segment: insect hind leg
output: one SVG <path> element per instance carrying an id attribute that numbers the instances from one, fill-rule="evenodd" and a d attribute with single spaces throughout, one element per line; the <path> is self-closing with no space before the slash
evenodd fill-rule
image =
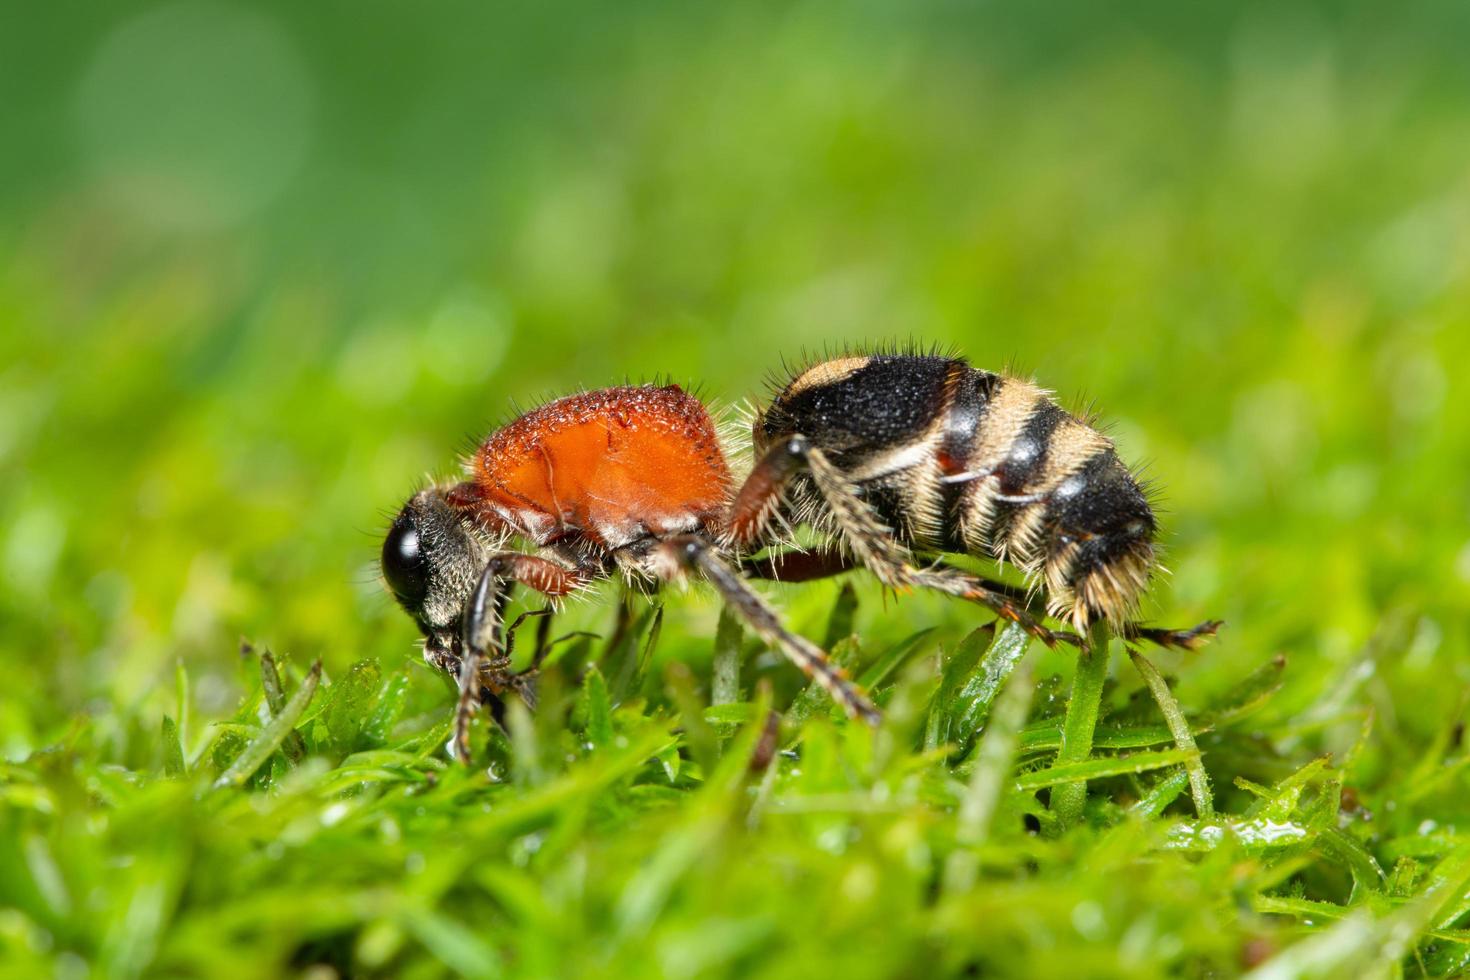
<path id="1" fill-rule="evenodd" d="M 914 587 L 934 590 L 986 607 L 1001 618 L 1021 625 L 1029 634 L 1054 648 L 1061 642 L 1082 649 L 1086 640 L 1074 632 L 1049 629 L 1041 623 L 1044 611 L 1033 608 L 1028 595 L 1008 584 L 988 580 L 940 562 L 920 567 L 911 552 L 897 541 L 894 532 L 834 465 L 802 435 L 786 438 L 765 453 L 735 499 L 730 525 L 735 544 L 758 542 L 786 487 L 796 475 L 805 471 L 832 515 L 855 562 L 829 556 L 814 558 L 781 554 L 745 562 L 746 572 L 756 577 L 803 581 L 840 573 L 858 565 L 866 566 L 881 582 L 893 588 Z M 1131 623 L 1122 628 L 1122 637 L 1177 649 L 1195 650 L 1213 636 L 1220 622 L 1209 621 L 1187 630 L 1153 628 Z"/>
<path id="2" fill-rule="evenodd" d="M 1142 640 L 1164 648 L 1196 651 L 1212 639 L 1224 623 L 1220 620 L 1208 620 L 1184 630 L 1148 627 L 1135 623 L 1124 624 L 1122 634 L 1125 640 Z"/>
<path id="3" fill-rule="evenodd" d="M 908 587 L 927 588 L 983 605 L 1004 619 L 1017 623 L 1031 635 L 1052 647 L 1065 637 L 1046 628 L 1020 601 L 984 580 L 955 568 L 939 564 L 919 568 L 910 551 L 897 541 L 893 532 L 836 467 L 817 448 L 807 448 L 804 461 L 812 480 L 856 556 L 879 580 L 893 588 Z"/>

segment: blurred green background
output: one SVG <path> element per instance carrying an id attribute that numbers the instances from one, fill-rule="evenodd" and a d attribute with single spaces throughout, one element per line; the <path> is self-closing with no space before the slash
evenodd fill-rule
<path id="1" fill-rule="evenodd" d="M 7 806 L 0 860 L 0 953 L 59 975 L 140 975 L 152 964 L 199 975 L 279 975 L 290 963 L 429 976 L 507 962 L 533 973 L 660 964 L 669 976 L 763 965 L 765 975 L 890 974 L 919 963 L 1088 975 L 1224 974 L 1359 908 L 1381 917 L 1426 888 L 1428 863 L 1463 843 L 1470 810 L 1463 732 L 1470 676 L 1470 423 L 1463 387 L 1470 332 L 1470 4 L 1444 3 L 451 4 L 319 3 L 9 4 L 0 26 L 0 786 Z M 287 655 L 291 678 L 320 656 L 337 692 L 364 657 L 412 686 L 406 729 L 428 733 L 448 715 L 447 685 L 416 663 L 416 633 L 376 582 L 378 539 L 394 509 L 520 403 L 631 378 L 674 377 L 726 407 L 763 395 L 766 377 L 824 347 L 909 339 L 953 345 L 981 366 L 1034 374 L 1073 408 L 1094 403 L 1160 490 L 1168 565 L 1147 612 L 1175 626 L 1220 616 L 1229 627 L 1199 655 L 1158 654 L 1191 712 L 1281 653 L 1287 687 L 1249 727 L 1203 742 L 1225 813 L 1254 812 L 1237 775 L 1270 784 L 1321 752 L 1351 749 L 1371 708 L 1372 739 L 1312 794 L 1324 840 L 1348 822 L 1357 851 L 1164 853 L 1150 835 L 1191 811 L 1182 803 L 1152 826 L 1121 817 L 1136 781 L 1095 799 L 1094 829 L 1038 839 L 1010 812 L 982 855 L 986 885 L 931 902 L 935 864 L 955 849 L 958 769 L 818 724 L 770 793 L 770 812 L 835 793 L 854 808 L 714 826 L 745 803 L 739 779 L 721 803 L 691 735 L 682 777 L 591 743 L 496 785 L 423 757 L 378 786 L 363 775 L 385 751 L 332 770 L 332 738 L 299 770 L 278 755 L 253 788 L 206 795 L 219 719 L 254 733 L 256 665 L 235 653 L 241 636 Z M 857 630 L 869 654 L 930 625 L 945 651 L 985 616 L 930 596 L 888 597 L 862 585 Z M 700 593 L 671 603 L 657 655 L 707 669 L 718 606 Z M 821 638 L 837 584 L 770 589 L 805 634 Z M 642 745 L 673 709 L 656 700 L 618 713 L 619 735 Z M 160 720 L 179 719 L 191 779 L 168 780 Z M 609 630 L 614 598 L 570 607 L 558 629 Z M 1070 658 L 1048 654 L 1036 711 L 1057 711 Z M 1370 847 L 1392 880 L 1361 884 L 1341 864 Z M 781 706 L 799 678 L 768 658 L 748 668 L 776 680 Z M 1431 963 L 1458 970 L 1469 942 L 1462 927 Z M 541 733 L 554 753 L 583 736 Z"/>
<path id="2" fill-rule="evenodd" d="M 1217 615 L 1231 623 L 1220 642 L 1178 668 L 1186 702 L 1286 650 L 1297 697 L 1316 696 L 1313 664 L 1344 664 L 1388 624 L 1398 638 L 1392 675 L 1371 681 L 1391 732 L 1442 723 L 1470 681 L 1470 428 L 1459 388 L 1470 335 L 1470 6 L 1350 4 L 532 4 L 525 6 L 186 3 L 13 6 L 0 40 L 0 651 L 6 661 L 0 751 L 17 761 L 87 717 L 118 761 L 148 761 L 159 714 L 173 704 L 173 664 L 188 665 L 204 717 L 229 712 L 239 694 L 234 646 L 241 635 L 338 670 L 360 657 L 415 658 L 413 628 L 381 595 L 372 564 L 385 518 L 422 479 L 454 472 L 456 454 L 519 404 L 580 387 L 669 374 L 726 406 L 762 394 L 764 376 L 822 346 L 910 338 L 956 345 L 978 365 L 1033 373 L 1075 407 L 1093 400 L 1161 489 L 1172 577 L 1159 583 L 1153 614 L 1178 624 Z M 906 623 L 870 616 L 876 632 L 937 620 L 957 635 L 974 613 L 918 596 L 901 600 Z M 830 604 L 835 585 L 779 591 L 801 625 Z M 670 612 L 707 630 L 716 612 L 706 597 Z M 585 604 L 571 618 L 604 623 L 609 611 Z"/>

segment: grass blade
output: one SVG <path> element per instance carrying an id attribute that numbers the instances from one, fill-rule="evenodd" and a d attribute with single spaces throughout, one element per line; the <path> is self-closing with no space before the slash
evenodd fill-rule
<path id="1" fill-rule="evenodd" d="M 993 718 L 982 737 L 968 787 L 959 809 L 956 832 L 957 841 L 962 845 L 976 845 L 988 836 L 992 819 L 1004 793 L 1005 783 L 1015 759 L 1019 732 L 1029 710 L 1034 690 L 1034 682 L 1029 662 L 1023 662 L 1013 673 L 996 704 Z M 945 888 L 951 892 L 967 892 L 973 887 L 977 872 L 977 862 L 974 850 L 962 847 L 951 854 L 945 866 Z"/>
<path id="2" fill-rule="evenodd" d="M 853 626 L 858 603 L 856 593 L 851 583 L 844 583 L 833 606 L 829 618 L 822 648 L 830 652 L 835 646 L 853 635 Z"/>
<path id="3" fill-rule="evenodd" d="M 1019 730 L 1029 708 L 1034 689 L 1032 672 L 1028 664 L 1023 663 L 1012 675 L 997 704 L 994 716 L 982 739 L 968 789 L 959 810 L 957 832 L 961 840 L 973 843 L 983 839 L 1000 798 L 1004 778 L 1008 773 L 1016 752 Z"/>
<path id="4" fill-rule="evenodd" d="M 1464 896 L 1470 883 L 1470 844 L 1457 850 L 1439 864 L 1431 875 L 1429 883 L 1417 899 L 1387 917 L 1376 920 L 1365 911 L 1348 915 L 1329 928 L 1288 949 L 1248 975 L 1251 980 L 1293 980 L 1300 977 L 1391 976 L 1395 965 L 1434 927 L 1446 908 Z"/>
<path id="5" fill-rule="evenodd" d="M 951 729 L 954 738 L 963 748 L 967 748 L 987 719 L 992 703 L 1001 687 L 1017 665 L 1029 642 L 1029 638 L 1023 629 L 1015 624 L 1007 624 L 994 638 L 981 661 L 979 670 L 973 674 L 960 691 Z M 978 630 L 973 636 L 979 642 L 982 637 Z"/>
<path id="6" fill-rule="evenodd" d="M 934 631 L 932 627 L 923 629 L 909 636 L 890 647 L 881 654 L 874 663 L 864 670 L 858 681 L 862 688 L 871 691 L 893 674 L 919 650 L 924 642 Z"/>
<path id="7" fill-rule="evenodd" d="M 429 908 L 405 908 L 400 915 L 400 920 L 406 929 L 441 962 L 463 977 L 492 978 L 503 975 L 503 968 L 496 951 L 483 940 L 477 932 Z"/>
<path id="8" fill-rule="evenodd" d="M 1137 753 L 1131 755 L 1090 759 L 1079 762 L 1068 763 L 1026 773 L 1017 778 L 1015 785 L 1018 790 L 1029 791 L 1047 787 L 1085 786 L 1087 781 L 1117 776 L 1135 774 L 1188 762 L 1194 753 L 1179 748 Z"/>
<path id="9" fill-rule="evenodd" d="M 1131 807 L 1129 812 L 1141 818 L 1150 819 L 1158 816 L 1189 784 L 1188 772 L 1182 769 L 1161 779 L 1150 792 Z"/>
<path id="10" fill-rule="evenodd" d="M 388 680 L 375 708 L 363 726 L 362 734 L 368 742 L 378 745 L 386 744 L 390 737 L 394 727 L 402 716 L 408 691 L 408 674 L 404 671 L 399 671 Z"/>
<path id="11" fill-rule="evenodd" d="M 1209 819 L 1214 813 L 1213 798 L 1207 774 L 1202 764 L 1196 743 L 1182 709 L 1170 690 L 1165 680 L 1153 663 L 1134 650 L 1129 650 L 1129 656 L 1143 678 L 1164 716 L 1175 743 L 1180 748 L 1193 753 L 1193 759 L 1185 763 L 1196 814 L 1201 819 Z"/>
<path id="12" fill-rule="evenodd" d="M 620 704 L 627 700 L 633 692 L 633 682 L 638 673 L 640 648 L 639 641 L 651 627 L 660 607 L 647 608 L 639 615 L 634 614 L 631 597 L 625 597 L 619 606 L 616 628 L 606 644 L 599 663 L 609 683 L 609 691 L 613 704 Z"/>
<path id="13" fill-rule="evenodd" d="M 679 880 L 717 847 L 733 812 L 743 799 L 742 788 L 747 783 L 752 755 L 763 736 L 770 702 L 763 697 L 757 706 L 756 718 L 732 740 L 724 757 L 712 769 L 707 769 L 705 782 L 691 806 L 688 817 L 671 833 L 661 840 L 656 851 L 643 867 L 629 879 L 618 898 L 614 914 L 619 940 L 625 940 L 642 934 L 653 926 Z"/>
<path id="14" fill-rule="evenodd" d="M 612 743 L 613 733 L 610 698 L 606 683 L 600 670 L 595 664 L 589 666 L 583 680 L 581 693 L 585 723 L 585 733 L 588 743 L 596 747 L 606 747 Z"/>
<path id="15" fill-rule="evenodd" d="M 1062 743 L 1057 755 L 1055 770 L 1077 765 L 1090 757 L 1100 705 L 1102 688 L 1106 677 L 1110 658 L 1109 643 L 1111 634 L 1106 622 L 1100 621 L 1093 626 L 1089 636 L 1087 648 L 1078 652 L 1076 672 L 1063 726 Z M 1063 829 L 1079 823 L 1083 814 L 1087 793 L 1085 780 L 1069 781 L 1052 793 L 1051 808 Z"/>
<path id="16" fill-rule="evenodd" d="M 175 666 L 175 686 L 177 702 L 177 725 L 180 746 L 187 745 L 189 736 L 190 684 L 188 672 L 182 660 L 178 660 Z"/>
<path id="17" fill-rule="evenodd" d="M 715 637 L 711 694 L 711 705 L 720 705 L 739 701 L 739 683 L 742 628 L 739 619 L 726 607 L 721 610 Z"/>
<path id="18" fill-rule="evenodd" d="M 330 685 L 320 718 L 330 739 L 330 744 L 337 752 L 350 752 L 358 748 L 364 725 L 374 709 L 382 687 L 380 667 L 375 660 L 362 660 L 352 665 L 347 672 Z"/>
<path id="19" fill-rule="evenodd" d="M 820 711 L 832 711 L 835 706 L 825 688 L 814 681 L 809 681 L 803 689 L 793 700 L 785 714 L 790 721 L 798 725 Z M 833 645 L 828 651 L 829 658 L 833 664 L 850 672 L 859 654 L 859 648 L 856 638 L 850 636 Z"/>
<path id="20" fill-rule="evenodd" d="M 242 785 L 270 756 L 294 729 L 294 725 L 307 708 L 315 694 L 321 678 L 321 661 L 317 660 L 312 665 L 301 685 L 279 714 L 274 717 L 245 748 L 230 766 L 214 783 L 215 789 Z"/>
<path id="21" fill-rule="evenodd" d="M 667 664 L 664 670 L 667 691 L 671 700 L 677 705 L 681 717 L 685 744 L 707 778 L 712 771 L 719 757 L 719 739 L 704 718 L 704 708 L 695 677 L 687 664 L 675 661 Z"/>
<path id="22" fill-rule="evenodd" d="M 994 626 L 987 625 L 972 632 L 961 641 L 943 665 L 940 683 L 931 700 L 925 724 L 924 747 L 927 751 L 949 742 L 959 707 L 959 694 L 967 678 L 975 671 L 983 650 L 987 648 L 994 635 Z"/>
<path id="23" fill-rule="evenodd" d="M 286 699 L 276 660 L 269 649 L 261 651 L 260 660 L 262 687 L 268 708 L 273 716 L 280 714 L 285 707 Z M 306 747 L 301 735 L 293 729 L 287 736 L 283 744 L 283 749 L 290 760 L 294 763 L 300 761 L 306 753 Z M 254 650 L 249 645 L 245 644 L 241 649 Z"/>
<path id="24" fill-rule="evenodd" d="M 163 746 L 163 765 L 164 773 L 167 778 L 179 778 L 187 773 L 178 728 L 171 716 L 164 715 L 162 720 L 161 735 Z"/>
<path id="25" fill-rule="evenodd" d="M 1166 725 L 1104 725 L 1094 730 L 1093 750 L 1119 750 L 1140 749 L 1172 742 L 1174 737 Z M 1054 719 L 1042 719 L 1025 727 L 1020 734 L 1019 750 L 1024 753 L 1050 750 L 1054 752 L 1060 748 L 1063 737 L 1061 721 Z"/>
<path id="26" fill-rule="evenodd" d="M 1287 661 L 1286 657 L 1278 655 L 1250 674 L 1219 697 L 1197 722 L 1214 727 L 1220 727 L 1255 713 L 1282 687 Z"/>

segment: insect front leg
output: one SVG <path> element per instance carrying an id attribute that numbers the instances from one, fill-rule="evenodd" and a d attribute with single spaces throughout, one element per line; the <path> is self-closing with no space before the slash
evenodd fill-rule
<path id="1" fill-rule="evenodd" d="M 523 624 L 529 619 L 538 619 L 536 632 L 532 661 L 522 673 L 528 673 L 537 669 L 549 651 L 547 642 L 549 629 L 556 610 L 551 605 L 542 608 L 521 612 L 505 630 L 505 655 L 508 660 L 513 658 L 515 649 L 515 641 Z"/>
<path id="2" fill-rule="evenodd" d="M 462 657 L 458 666 L 459 695 L 456 706 L 452 753 L 457 760 L 467 765 L 470 760 L 469 730 L 474 711 L 480 700 L 481 671 L 488 665 L 491 669 L 492 685 L 491 693 L 498 696 L 504 688 L 514 689 L 530 705 L 532 699 L 525 679 L 508 674 L 509 653 L 502 630 L 503 615 L 513 586 L 519 582 L 551 598 L 567 595 L 586 581 L 585 573 L 566 568 L 546 558 L 513 552 L 503 552 L 490 558 L 478 580 L 465 610 L 461 626 Z"/>

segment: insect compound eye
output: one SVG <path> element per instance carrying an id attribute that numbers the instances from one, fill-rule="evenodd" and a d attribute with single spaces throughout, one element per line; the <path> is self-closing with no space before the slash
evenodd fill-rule
<path id="1" fill-rule="evenodd" d="M 421 605 L 427 594 L 429 581 L 429 568 L 417 523 L 411 514 L 405 511 L 396 518 L 385 539 L 381 556 L 381 568 L 388 585 L 400 603 L 411 609 Z"/>

